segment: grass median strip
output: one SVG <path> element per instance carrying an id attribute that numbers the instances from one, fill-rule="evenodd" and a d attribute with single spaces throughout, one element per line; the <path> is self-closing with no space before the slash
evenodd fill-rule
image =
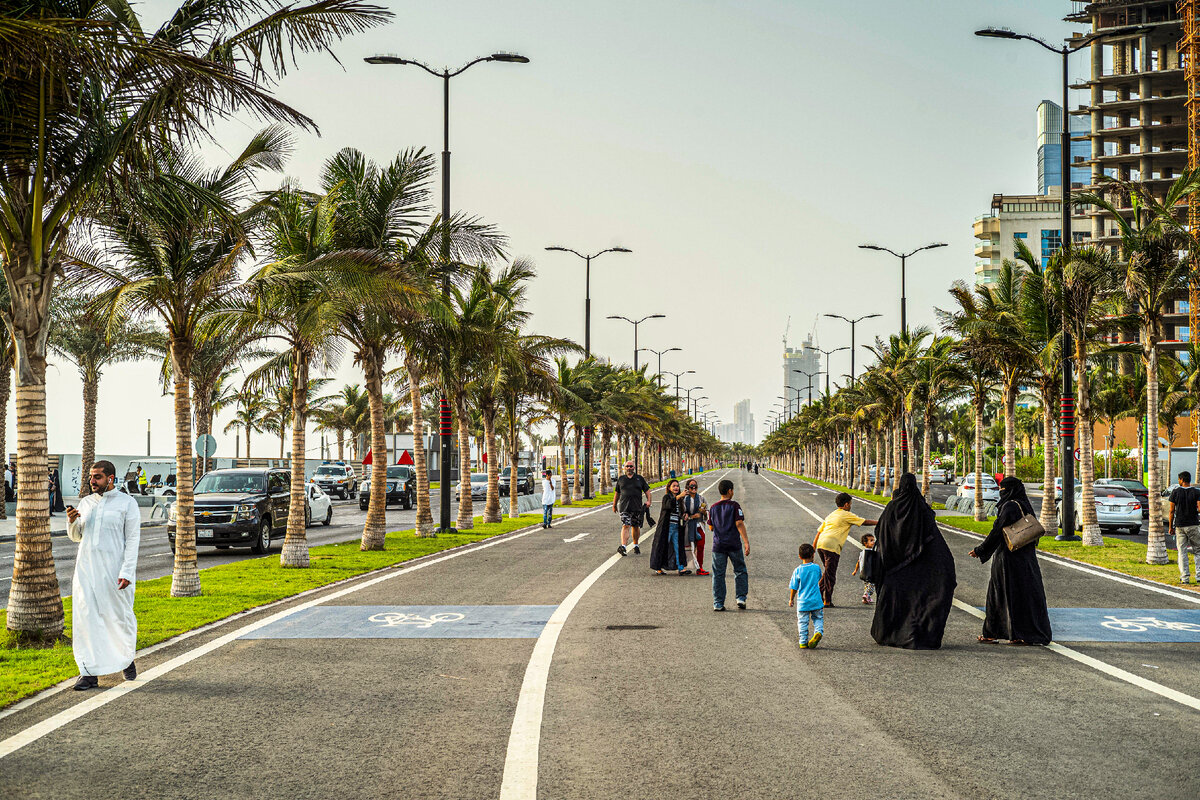
<path id="1" fill-rule="evenodd" d="M 193 598 L 170 598 L 171 576 L 138 582 L 134 608 L 138 619 L 138 645 L 141 649 L 238 613 L 351 577 L 523 528 L 541 522 L 541 513 L 485 524 L 476 516 L 473 530 L 430 538 L 416 538 L 411 530 L 388 533 L 384 551 L 361 552 L 358 538 L 341 543 L 310 547 L 309 569 L 283 569 L 277 554 L 208 568 L 201 571 L 202 596 Z M 62 643 L 47 649 L 15 648 L 7 631 L 0 641 L 0 708 L 8 705 L 75 675 L 77 671 L 70 644 Z M 71 632 L 71 597 L 64 598 L 67 633 Z M 0 611 L 0 623 L 7 615 Z"/>

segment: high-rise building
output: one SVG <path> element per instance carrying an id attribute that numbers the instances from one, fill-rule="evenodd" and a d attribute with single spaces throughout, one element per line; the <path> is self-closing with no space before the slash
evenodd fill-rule
<path id="1" fill-rule="evenodd" d="M 976 218 L 973 228 L 976 239 L 975 281 L 977 285 L 987 285 L 996 281 L 1004 261 L 1014 259 L 1016 251 L 1015 241 L 1020 239 L 1045 266 L 1051 254 L 1061 247 L 1061 202 L 1058 187 L 1053 187 L 1050 195 L 994 195 L 989 213 Z"/>
<path id="2" fill-rule="evenodd" d="M 1045 196 L 1051 194 L 1052 187 L 1061 187 L 1061 167 L 1062 107 L 1052 101 L 1042 100 L 1037 109 L 1037 147 L 1038 193 Z M 1088 135 L 1090 131 L 1090 122 L 1086 117 L 1074 116 L 1071 120 L 1070 166 L 1071 188 L 1077 191 L 1090 183 L 1091 175 L 1088 165 L 1090 150 Z"/>
<path id="3" fill-rule="evenodd" d="M 755 444 L 754 417 L 750 410 L 750 399 L 744 399 L 734 405 L 732 442 L 733 441 L 751 445 Z"/>
<path id="4" fill-rule="evenodd" d="M 820 354 L 810 338 L 806 338 L 799 349 L 786 347 L 783 356 L 783 383 L 784 387 L 783 395 L 794 404 L 796 396 L 800 396 L 800 405 L 806 405 L 809 397 L 808 393 L 809 379 L 795 370 L 799 370 L 814 375 L 820 368 Z M 819 379 L 814 378 L 812 395 L 813 399 L 817 398 L 824 385 Z"/>

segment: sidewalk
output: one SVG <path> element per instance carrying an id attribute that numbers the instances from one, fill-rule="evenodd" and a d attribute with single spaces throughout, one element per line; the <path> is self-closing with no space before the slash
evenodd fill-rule
<path id="1" fill-rule="evenodd" d="M 67 519 L 65 512 L 57 512 L 49 519 L 52 537 L 66 537 Z M 8 519 L 0 519 L 0 542 L 10 542 L 15 540 L 16 524 L 15 515 L 9 515 Z M 160 514 L 158 518 L 152 519 L 151 515 L 153 511 L 153 507 L 140 507 L 142 525 L 143 529 L 148 528 L 165 526 L 166 520 Z M 74 498 L 74 503 L 78 503 L 78 498 Z"/>

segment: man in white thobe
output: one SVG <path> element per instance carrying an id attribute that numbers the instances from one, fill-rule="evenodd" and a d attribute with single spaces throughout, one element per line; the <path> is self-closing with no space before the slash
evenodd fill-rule
<path id="1" fill-rule="evenodd" d="M 117 488 L 115 468 L 111 461 L 96 461 L 90 471 L 89 482 L 92 492 L 80 500 L 78 508 L 67 506 L 69 539 L 80 543 L 73 580 L 73 648 L 80 675 L 73 689 L 82 691 L 99 686 L 97 676 L 122 671 L 127 681 L 136 678 L 135 660 L 137 623 L 133 608 L 141 521 L 139 507 L 134 499 Z"/>

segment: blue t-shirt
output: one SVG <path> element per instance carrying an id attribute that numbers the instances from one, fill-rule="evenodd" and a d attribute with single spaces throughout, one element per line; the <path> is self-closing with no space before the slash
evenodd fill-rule
<path id="1" fill-rule="evenodd" d="M 823 602 L 819 587 L 822 571 L 821 567 L 815 563 L 811 562 L 797 566 L 791 578 L 789 588 L 797 591 L 797 606 L 800 611 L 815 611 L 823 608 Z"/>

